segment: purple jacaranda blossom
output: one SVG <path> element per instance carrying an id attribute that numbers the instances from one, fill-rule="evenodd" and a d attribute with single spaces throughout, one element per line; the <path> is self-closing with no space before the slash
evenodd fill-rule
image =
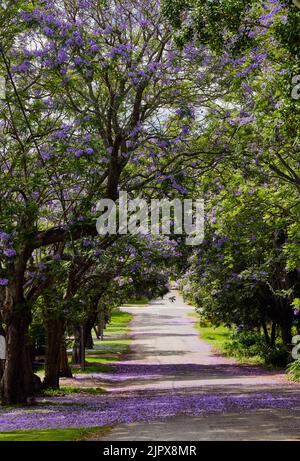
<path id="1" fill-rule="evenodd" d="M 298 309 L 294 309 L 293 313 L 294 313 L 295 316 L 299 316 L 300 312 Z"/>
<path id="2" fill-rule="evenodd" d="M 97 52 L 101 49 L 100 48 L 97 44 L 92 44 L 90 48 L 91 51 L 93 52 Z"/>
<path id="3" fill-rule="evenodd" d="M 238 196 L 242 195 L 242 191 L 238 190 L 234 192 L 235 197 L 236 196 Z"/>
<path id="4" fill-rule="evenodd" d="M 7 286 L 9 284 L 9 280 L 5 278 L 0 278 L 0 286 Z"/>
<path id="5" fill-rule="evenodd" d="M 11 248 L 7 249 L 4 250 L 4 255 L 10 258 L 11 257 L 13 257 L 17 255 L 17 253 L 15 249 Z"/>
<path id="6" fill-rule="evenodd" d="M 144 28 L 145 27 L 149 26 L 150 24 L 151 26 L 151 21 L 147 19 L 140 19 L 142 20 L 138 20 L 139 25 Z"/>
<path id="7" fill-rule="evenodd" d="M 81 64 L 85 62 L 86 61 L 79 56 L 76 56 L 74 59 L 74 63 L 77 65 Z"/>
<path id="8" fill-rule="evenodd" d="M 5 233 L 7 232 L 0 231 L 0 241 L 1 241 L 5 242 L 9 240 L 10 238 L 9 234 Z"/>
<path id="9" fill-rule="evenodd" d="M 174 189 L 178 191 L 182 194 L 184 195 L 188 192 L 186 188 L 185 188 L 181 185 L 177 184 L 174 180 L 172 183 L 173 190 Z"/>
<path id="10" fill-rule="evenodd" d="M 40 196 L 39 192 L 38 191 L 34 191 L 31 193 L 31 197 L 34 198 L 39 198 Z"/>
<path id="11" fill-rule="evenodd" d="M 284 24 L 286 24 L 288 20 L 288 19 L 287 15 L 284 15 L 280 17 L 280 21 Z"/>
<path id="12" fill-rule="evenodd" d="M 84 152 L 87 154 L 93 154 L 94 153 L 94 149 L 92 148 L 86 148 Z"/>
<path id="13" fill-rule="evenodd" d="M 25 21 L 32 21 L 32 17 L 31 13 L 23 11 L 21 11 L 20 14 L 21 19 Z"/>
<path id="14" fill-rule="evenodd" d="M 78 7 L 83 9 L 85 8 L 89 8 L 91 6 L 91 2 L 88 0 L 78 0 Z"/>
<path id="15" fill-rule="evenodd" d="M 148 421 L 180 415 L 197 416 L 214 413 L 239 412 L 261 409 L 291 409 L 298 405 L 298 395 L 287 394 L 278 399 L 278 395 L 267 392 L 245 392 L 237 395 L 225 394 L 195 393 L 177 392 L 168 390 L 158 392 L 154 395 L 146 391 L 141 395 L 126 395 L 118 396 L 113 394 L 96 396 L 88 395 L 73 395 L 65 397 L 56 397 L 50 398 L 46 401 L 40 401 L 37 408 L 13 408 L 3 409 L 0 421 L 0 430 L 4 431 L 25 429 L 46 428 L 81 427 L 90 427 L 142 421 Z"/>
<path id="16" fill-rule="evenodd" d="M 58 53 L 58 55 L 56 61 L 58 64 L 62 64 L 66 62 L 68 58 L 68 56 L 64 50 L 60 50 Z"/>
<path id="17" fill-rule="evenodd" d="M 83 247 L 88 247 L 92 245 L 93 245 L 93 241 L 85 239 L 83 239 L 82 244 Z"/>
<path id="18" fill-rule="evenodd" d="M 42 150 L 41 155 L 41 156 L 43 160 L 50 160 L 51 156 L 50 152 L 43 152 Z"/>
<path id="19" fill-rule="evenodd" d="M 19 72 L 25 72 L 30 69 L 31 64 L 29 60 L 24 60 L 23 62 L 14 69 L 18 71 Z"/>
<path id="20" fill-rule="evenodd" d="M 52 28 L 46 26 L 46 27 L 43 28 L 44 33 L 48 36 L 49 36 L 49 37 L 53 35 L 54 33 L 53 29 L 50 29 Z"/>

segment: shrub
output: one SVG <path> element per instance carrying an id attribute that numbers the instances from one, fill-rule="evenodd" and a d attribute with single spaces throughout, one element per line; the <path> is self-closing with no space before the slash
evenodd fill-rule
<path id="1" fill-rule="evenodd" d="M 271 365 L 275 367 L 285 367 L 290 360 L 290 354 L 288 350 L 285 346 L 276 344 L 272 349 L 267 345 L 263 336 L 259 332 L 246 329 L 241 330 L 237 330 L 231 334 L 230 340 L 226 346 L 226 350 L 229 354 L 238 358 L 246 358 L 259 357 L 267 365 Z"/>
<path id="2" fill-rule="evenodd" d="M 286 347 L 282 345 L 280 345 L 272 349 L 268 348 L 263 352 L 263 356 L 264 360 L 267 365 L 271 365 L 277 367 L 283 368 L 287 365 L 290 360 L 290 353 Z"/>
<path id="3" fill-rule="evenodd" d="M 247 330 L 234 331 L 231 335 L 230 340 L 226 346 L 226 350 L 230 355 L 246 357 L 253 357 L 261 354 L 264 347 L 264 339 L 258 332 Z"/>

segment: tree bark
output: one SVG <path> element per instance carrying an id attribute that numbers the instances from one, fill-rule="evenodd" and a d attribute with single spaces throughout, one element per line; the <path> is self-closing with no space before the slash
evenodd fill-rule
<path id="1" fill-rule="evenodd" d="M 81 362 L 81 334 L 80 327 L 81 326 L 77 325 L 75 326 L 74 327 L 74 342 L 72 354 L 72 364 L 77 365 L 79 365 Z"/>
<path id="2" fill-rule="evenodd" d="M 271 332 L 270 347 L 273 348 L 274 348 L 276 339 L 276 322 L 274 321 L 273 320 L 271 328 Z"/>
<path id="3" fill-rule="evenodd" d="M 264 321 L 263 320 L 262 325 L 263 330 L 266 343 L 267 346 L 271 345 L 270 344 L 270 338 L 266 322 Z"/>
<path id="4" fill-rule="evenodd" d="M 97 338 L 103 341 L 104 335 L 104 321 L 103 316 L 100 316 L 98 324 L 97 333 Z"/>
<path id="5" fill-rule="evenodd" d="M 286 321 L 280 324 L 281 334 L 282 340 L 284 345 L 290 346 L 291 344 L 292 339 L 291 328 L 291 323 Z"/>
<path id="6" fill-rule="evenodd" d="M 94 312 L 93 310 L 89 315 L 87 319 L 84 323 L 84 332 L 85 344 L 85 348 L 89 349 L 93 349 L 94 345 L 93 339 L 92 336 L 92 331 L 97 319 L 97 311 L 96 308 Z"/>
<path id="7" fill-rule="evenodd" d="M 43 384 L 44 388 L 48 388 L 59 389 L 60 362 L 60 357 L 61 349 L 63 341 L 63 337 L 65 329 L 65 322 L 60 319 L 46 319 L 46 353 L 45 372 L 45 376 Z"/>
<path id="8" fill-rule="evenodd" d="M 4 372 L 5 364 L 5 360 L 1 360 L 0 358 L 0 383 Z M 2 325 L 2 317 L 0 312 L 0 335 L 4 337 L 5 337 L 5 333 L 4 329 Z"/>
<path id="9" fill-rule="evenodd" d="M 23 404 L 27 402 L 27 398 L 34 395 L 35 387 L 35 381 L 30 358 L 28 343 L 28 331 L 30 320 L 26 315 L 24 319 L 21 315 L 11 315 L 9 323 L 7 325 L 6 337 L 7 351 L 7 357 L 1 384 L 2 404 L 14 404 L 21 403 Z"/>
<path id="10" fill-rule="evenodd" d="M 72 373 L 71 369 L 69 365 L 67 353 L 66 349 L 65 344 L 63 344 L 61 345 L 60 354 L 60 363 L 59 376 L 62 377 L 72 378 Z"/>
<path id="11" fill-rule="evenodd" d="M 280 324 L 279 322 L 282 340 L 284 345 L 289 346 L 291 346 L 292 338 L 292 332 L 291 334 L 293 319 L 293 313 L 292 309 L 286 308 L 284 310 L 280 319 Z"/>
<path id="12" fill-rule="evenodd" d="M 1 382 L 3 375 L 5 367 L 5 360 L 1 360 L 0 358 L 0 382 Z"/>
<path id="13" fill-rule="evenodd" d="M 85 335 L 85 345 L 86 349 L 93 349 L 94 345 L 93 339 L 92 336 L 92 327 L 90 328 L 86 328 Z"/>

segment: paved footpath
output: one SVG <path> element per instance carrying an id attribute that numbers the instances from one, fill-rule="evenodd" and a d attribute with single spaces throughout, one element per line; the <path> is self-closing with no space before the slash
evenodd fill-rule
<path id="1" fill-rule="evenodd" d="M 194 326 L 193 309 L 185 303 L 179 294 L 174 290 L 162 300 L 157 300 L 146 306 L 123 308 L 134 315 L 131 327 L 133 340 L 132 345 L 132 353 L 127 361 L 117 365 L 117 372 L 106 387 L 115 398 L 137 398 L 141 396 L 156 405 L 160 395 L 162 404 L 170 396 L 176 406 L 178 398 L 185 399 L 186 404 L 184 409 L 174 411 L 174 415 L 162 418 L 160 413 L 157 419 L 117 425 L 110 433 L 101 439 L 114 441 L 139 440 L 157 441 L 166 440 L 300 440 L 300 386 L 288 382 L 283 373 L 268 372 L 257 366 L 242 365 L 213 351 L 211 347 L 199 338 Z M 169 301 L 169 296 L 177 296 L 174 303 Z"/>

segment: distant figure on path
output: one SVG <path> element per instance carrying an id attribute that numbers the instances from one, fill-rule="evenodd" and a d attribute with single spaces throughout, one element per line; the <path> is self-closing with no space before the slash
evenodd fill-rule
<path id="1" fill-rule="evenodd" d="M 174 296 L 170 297 L 169 296 L 169 301 L 173 303 L 174 301 L 175 303 L 176 297 Z"/>

